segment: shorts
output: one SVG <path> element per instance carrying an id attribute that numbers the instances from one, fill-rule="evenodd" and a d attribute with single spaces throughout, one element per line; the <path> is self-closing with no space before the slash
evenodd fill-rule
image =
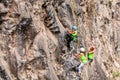
<path id="1" fill-rule="evenodd" d="M 93 59 L 89 59 L 88 58 L 89 62 L 93 62 Z"/>

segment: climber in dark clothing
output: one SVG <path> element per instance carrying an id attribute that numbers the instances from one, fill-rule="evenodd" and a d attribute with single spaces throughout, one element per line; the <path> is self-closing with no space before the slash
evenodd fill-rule
<path id="1" fill-rule="evenodd" d="M 66 44 L 68 48 L 69 49 L 70 49 L 70 45 L 71 41 L 72 41 L 76 42 L 77 40 L 78 29 L 77 26 L 73 26 L 71 30 L 67 28 L 66 29 L 65 37 L 66 41 L 67 44 Z"/>
<path id="2" fill-rule="evenodd" d="M 70 33 L 69 32 L 71 31 L 67 30 L 65 34 L 66 44 L 67 48 L 70 49 L 70 44 L 72 40 L 72 37 Z"/>

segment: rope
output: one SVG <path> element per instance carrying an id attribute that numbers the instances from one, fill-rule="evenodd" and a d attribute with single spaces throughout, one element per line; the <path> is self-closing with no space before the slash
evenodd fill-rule
<path id="1" fill-rule="evenodd" d="M 78 26 L 78 34 L 77 47 L 77 51 L 78 53 L 78 49 L 80 45 L 80 34 L 82 38 L 83 37 L 83 40 L 86 47 L 87 47 L 86 40 L 85 38 L 86 34 L 85 35 L 86 31 L 85 33 L 85 27 L 84 29 L 83 23 L 81 23 L 82 32 L 81 30 L 80 32 L 80 29 L 79 22 L 83 22 L 82 21 L 82 19 L 81 19 L 76 15 L 74 14 L 76 13 L 72 12 L 75 13 L 73 14 L 75 21 L 76 26 Z M 77 6 L 74 5 L 76 5 L 73 1 L 73 0 L 70 1 L 74 4 L 73 5 L 72 8 L 73 6 L 73 11 L 76 11 L 77 11 Z M 88 67 L 86 70 L 86 74 L 87 80 L 89 80 L 88 73 Z M 87 52 L 86 55 L 87 57 Z M 80 20 L 81 21 L 79 21 L 79 20 Z M 83 36 L 82 35 L 83 33 Z M 87 49 L 86 48 L 86 50 L 87 50 Z"/>
<path id="2" fill-rule="evenodd" d="M 76 13 L 78 9 L 77 5 L 75 1 L 76 0 L 71 0 L 72 5 L 71 5 L 73 9 L 72 8 L 73 13 L 72 11 L 73 15 L 74 20 L 75 18 L 74 25 L 75 23 L 78 28 L 78 32 L 77 45 L 77 51 L 78 53 L 78 49 L 80 45 L 80 38 L 78 37 L 80 37 L 79 33 L 80 31 L 79 22 L 79 18 L 76 14 Z"/>
<path id="3" fill-rule="evenodd" d="M 73 18 L 75 19 L 74 24 L 76 24 L 76 26 L 78 26 L 78 38 L 77 38 L 78 40 L 77 40 L 77 52 L 79 47 L 80 47 L 80 45 L 84 45 L 86 48 L 88 48 L 88 45 L 86 44 L 86 37 L 85 37 L 86 36 L 86 31 L 82 22 L 83 22 L 82 19 L 83 17 L 82 16 L 85 16 L 86 14 L 84 15 L 84 14 L 81 16 L 82 18 L 79 17 L 76 15 L 75 11 L 77 11 L 79 9 L 77 8 L 77 4 L 75 3 L 74 0 L 70 0 L 70 1 L 72 4 L 71 4 L 71 7 L 72 7 Z M 87 65 L 87 68 L 85 69 L 86 70 L 85 72 L 86 72 L 86 80 L 89 80 L 89 75 L 88 74 L 89 72 L 88 71 L 89 68 L 88 68 L 88 65 Z M 85 17 L 85 21 L 86 21 L 86 26 L 88 26 L 87 22 L 88 23 L 88 21 L 87 18 Z M 86 55 L 87 58 L 87 53 L 84 54 Z M 87 49 L 86 49 L 86 52 L 88 52 Z M 82 37 L 82 39 L 79 38 Z M 82 42 L 81 44 L 80 41 Z M 82 40 L 84 41 L 82 42 Z M 71 45 L 74 46 L 74 45 Z M 82 43 L 84 43 L 82 44 Z M 81 22 L 81 23 L 80 22 Z M 80 25 L 81 24 L 81 25 Z M 81 29 L 80 29 L 81 28 Z"/>

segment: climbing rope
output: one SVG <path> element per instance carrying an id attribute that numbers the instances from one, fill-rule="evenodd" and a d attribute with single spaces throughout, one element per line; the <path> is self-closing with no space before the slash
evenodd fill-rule
<path id="1" fill-rule="evenodd" d="M 78 53 L 78 49 L 80 46 L 80 37 L 79 39 L 80 35 L 82 39 L 83 38 L 84 44 L 87 48 L 86 40 L 85 37 L 86 39 L 85 35 L 86 37 L 85 27 L 84 29 L 83 23 L 81 23 L 81 31 L 80 28 L 79 24 L 80 22 L 83 22 L 82 19 L 77 16 L 75 12 L 76 11 L 78 10 L 76 2 L 75 4 L 73 0 L 70 1 L 73 3 L 73 7 L 72 5 L 73 9 L 73 12 L 74 10 L 73 14 L 75 21 L 76 26 L 78 26 L 78 34 L 77 47 L 77 51 Z M 87 71 L 88 67 L 86 70 L 86 76 L 87 80 L 89 80 L 88 77 L 88 69 Z M 83 45 L 82 42 L 81 45 Z M 83 33 L 83 37 L 82 35 Z M 86 50 L 87 50 L 87 49 L 86 48 Z M 86 55 L 87 57 L 87 54 Z"/>
<path id="2" fill-rule="evenodd" d="M 80 33 L 79 20 L 79 18 L 77 14 L 78 8 L 77 4 L 76 4 L 75 0 L 71 0 L 72 6 L 71 4 L 72 8 L 73 13 L 72 11 L 73 14 L 73 18 L 76 19 L 74 21 L 74 25 L 75 23 L 78 28 L 78 32 L 77 45 L 76 44 L 77 48 L 77 53 L 78 51 L 78 49 L 80 45 L 80 37 L 79 39 L 80 35 L 79 33 Z"/>
<path id="3" fill-rule="evenodd" d="M 89 17 L 90 14 L 90 17 L 94 18 L 94 16 L 95 18 L 97 14 L 96 13 L 95 6 L 94 8 L 95 4 L 94 6 L 94 0 L 89 0 L 91 1 L 85 2 L 90 4 L 86 5 L 86 8 L 88 8 L 88 14 L 83 15 L 85 16 L 85 18 L 84 18 L 86 23 L 85 24 L 86 27 L 89 27 L 90 24 L 92 27 L 92 23 L 90 23 L 88 18 L 87 17 Z M 90 78 L 92 74 L 91 72 L 91 68 L 88 63 L 86 69 L 86 74 L 87 80 L 88 80 L 92 79 Z M 89 42 L 87 45 L 86 42 L 86 37 L 84 37 L 85 45 L 85 47 L 88 48 L 88 46 Z M 86 53 L 86 57 L 88 58 L 88 55 L 87 57 L 88 53 Z M 86 52 L 88 52 L 88 50 L 86 48 Z M 91 11 L 93 12 L 90 12 Z M 92 13 L 93 14 L 91 14 L 91 13 Z M 91 29 L 90 30 L 91 32 Z M 91 35 L 91 34 L 90 33 L 90 35 Z M 90 43 L 90 44 L 91 44 L 92 43 Z"/>
<path id="4" fill-rule="evenodd" d="M 73 17 L 75 20 L 74 21 L 74 25 L 75 23 L 77 27 L 78 25 L 78 36 L 77 40 L 78 38 L 77 43 L 77 47 L 76 45 L 77 49 L 77 53 L 78 51 L 78 49 L 81 45 L 85 47 L 85 48 L 88 48 L 88 44 L 85 42 L 87 42 L 86 39 L 87 41 L 86 36 L 86 31 L 84 26 L 83 23 L 83 19 L 82 21 L 83 17 L 83 15 L 86 22 L 85 24 L 87 24 L 85 26 L 90 26 L 86 23 L 89 23 L 88 20 L 87 16 L 86 18 L 87 14 L 85 14 L 81 15 L 82 18 L 79 17 L 76 13 L 78 9 L 77 4 L 77 2 L 76 4 L 74 0 L 69 1 L 71 2 L 72 11 L 73 15 Z M 87 70 L 89 70 L 88 66 L 89 68 L 88 64 L 87 67 L 85 70 L 86 74 L 85 73 L 86 77 L 86 80 L 89 80 L 89 71 Z M 72 44 L 72 48 L 73 46 L 72 51 L 69 52 L 72 53 L 75 45 Z M 88 53 L 85 53 L 86 57 L 88 57 L 87 54 Z M 86 50 L 86 52 L 88 52 L 87 49 Z M 81 40 L 82 43 L 80 43 Z"/>
<path id="5" fill-rule="evenodd" d="M 82 43 L 80 43 L 80 37 L 83 38 L 83 40 L 84 42 L 83 43 L 84 43 L 84 46 L 88 48 L 87 44 L 86 44 L 86 37 L 85 36 L 86 36 L 86 32 L 83 23 L 82 23 L 83 21 L 82 21 L 82 18 L 79 18 L 78 15 L 77 16 L 75 12 L 73 12 L 74 13 L 73 15 L 75 20 L 75 24 L 76 24 L 76 26 L 78 26 L 78 40 L 77 40 L 77 52 L 78 52 L 78 49 L 80 47 L 80 45 L 83 45 Z M 77 11 L 79 9 L 77 8 L 77 4 L 76 3 L 75 4 L 73 0 L 70 1 L 73 3 L 73 6 L 72 7 L 73 7 L 73 11 Z M 89 77 L 88 77 L 88 68 L 86 69 L 86 77 L 87 79 L 86 80 L 89 80 Z M 79 24 L 81 22 L 81 26 Z M 86 57 L 87 57 L 87 53 L 86 53 Z M 80 27 L 81 27 L 81 30 L 80 30 Z M 85 51 L 88 52 L 88 51 Z M 83 36 L 82 35 L 83 34 Z M 87 49 L 86 49 L 87 50 Z"/>

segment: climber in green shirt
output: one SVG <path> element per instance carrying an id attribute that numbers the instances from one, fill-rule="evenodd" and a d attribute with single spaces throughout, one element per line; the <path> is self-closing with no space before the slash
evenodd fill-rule
<path id="1" fill-rule="evenodd" d="M 88 58 L 89 64 L 90 66 L 93 61 L 94 55 L 94 49 L 96 48 L 92 47 L 91 47 L 88 53 Z"/>
<path id="2" fill-rule="evenodd" d="M 78 69 L 78 73 L 82 73 L 81 72 L 83 68 L 85 64 L 86 65 L 88 61 L 85 55 L 84 56 L 85 52 L 85 49 L 84 48 L 80 48 L 80 53 L 76 55 L 75 56 L 80 59 L 81 64 L 79 65 Z"/>
<path id="3" fill-rule="evenodd" d="M 67 47 L 70 51 L 70 47 L 71 41 L 72 41 L 76 42 L 77 40 L 78 31 L 78 27 L 77 26 L 73 26 L 72 29 L 66 28 L 65 36 L 66 44 Z"/>
<path id="4" fill-rule="evenodd" d="M 73 26 L 72 29 L 73 30 L 75 31 L 71 34 L 71 35 L 74 42 L 78 41 L 77 40 L 78 31 L 78 27 L 77 26 Z"/>

